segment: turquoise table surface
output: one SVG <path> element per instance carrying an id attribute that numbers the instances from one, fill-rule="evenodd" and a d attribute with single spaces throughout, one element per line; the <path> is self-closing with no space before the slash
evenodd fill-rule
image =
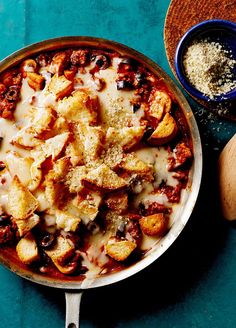
<path id="1" fill-rule="evenodd" d="M 203 143 L 204 159 L 203 180 L 199 198 L 193 214 L 186 228 L 172 247 L 155 263 L 137 275 L 115 285 L 86 292 L 82 300 L 81 315 L 81 328 L 97 327 L 102 328 L 120 327 L 125 328 L 153 328 L 236 328 L 236 234 L 235 225 L 225 222 L 220 215 L 216 183 L 216 165 L 220 150 L 236 131 L 236 124 L 215 117 L 195 103 L 190 101 L 198 122 Z M 0 0 L 0 59 L 17 49 L 34 42 L 58 36 L 71 35 L 83 35 L 96 36 L 118 41 L 136 49 L 153 59 L 173 77 L 166 58 L 163 39 L 164 20 L 170 0 L 112 0 L 47 0 Z M 64 327 L 64 298 L 63 291 L 42 287 L 26 281 L 1 267 L 0 272 L 0 328 L 13 328 Z"/>

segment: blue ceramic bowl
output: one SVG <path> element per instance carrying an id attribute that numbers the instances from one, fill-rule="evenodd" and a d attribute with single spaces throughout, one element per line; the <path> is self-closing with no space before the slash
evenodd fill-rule
<path id="1" fill-rule="evenodd" d="M 212 100 L 194 87 L 189 81 L 186 75 L 183 65 L 183 58 L 186 50 L 189 45 L 195 40 L 208 39 L 211 41 L 218 42 L 228 49 L 232 51 L 232 57 L 236 60 L 236 24 L 230 21 L 214 19 L 215 20 L 207 20 L 200 23 L 194 26 L 187 31 L 182 38 L 179 43 L 176 50 L 175 59 L 175 63 L 176 73 L 179 80 L 188 93 L 194 97 L 208 102 L 212 101 L 219 102 L 227 100 L 236 100 L 236 89 L 224 94 L 217 96 Z M 236 76 L 236 66 L 234 69 L 234 76 Z"/>

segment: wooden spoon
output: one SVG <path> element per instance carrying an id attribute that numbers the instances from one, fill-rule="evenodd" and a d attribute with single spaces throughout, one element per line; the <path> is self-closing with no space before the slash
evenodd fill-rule
<path id="1" fill-rule="evenodd" d="M 231 140 L 227 144 L 223 150 L 220 156 L 219 161 L 219 183 L 221 203 L 222 208 L 222 212 L 225 218 L 229 220 L 236 220 L 236 133 Z"/>

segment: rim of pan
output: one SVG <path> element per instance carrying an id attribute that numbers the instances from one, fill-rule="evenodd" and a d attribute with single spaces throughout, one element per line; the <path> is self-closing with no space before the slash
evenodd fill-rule
<path id="1" fill-rule="evenodd" d="M 160 257 L 174 242 L 184 228 L 189 219 L 195 205 L 199 192 L 202 174 L 202 151 L 200 135 L 193 113 L 187 101 L 179 89 L 168 75 L 153 61 L 141 53 L 131 48 L 116 42 L 100 38 L 81 36 L 73 36 L 50 39 L 32 44 L 17 51 L 7 57 L 0 62 L 0 73 L 8 68 L 16 65 L 25 58 L 40 52 L 79 46 L 86 46 L 111 50 L 115 50 L 122 55 L 127 55 L 132 57 L 139 61 L 143 64 L 155 74 L 162 78 L 169 90 L 173 93 L 181 108 L 187 120 L 191 134 L 194 152 L 194 159 L 191 171 L 191 176 L 189 180 L 188 187 L 187 197 L 180 214 L 181 215 L 172 226 L 168 234 L 161 239 L 141 260 L 131 266 L 119 271 L 105 275 L 99 276 L 89 282 L 85 285 L 83 282 L 74 280 L 60 280 L 38 274 L 22 268 L 8 259 L 0 252 L 0 262 L 5 266 L 18 275 L 26 279 L 39 284 L 47 286 L 65 289 L 86 289 L 108 285 L 122 280 L 131 276 L 139 272 L 148 266 Z"/>

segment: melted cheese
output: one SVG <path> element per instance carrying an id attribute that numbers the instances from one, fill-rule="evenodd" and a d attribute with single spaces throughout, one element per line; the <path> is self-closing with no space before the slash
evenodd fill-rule
<path id="1" fill-rule="evenodd" d="M 91 65 L 85 68 L 86 74 L 77 73 L 76 76 L 83 81 L 82 85 L 80 84 L 76 86 L 77 89 L 81 89 L 88 88 L 99 96 L 100 109 L 101 113 L 102 125 L 103 128 L 113 127 L 117 128 L 117 126 L 122 127 L 127 126 L 127 122 L 129 122 L 135 126 L 139 126 L 139 123 L 141 115 L 134 115 L 132 109 L 131 100 L 135 99 L 134 91 L 117 90 L 115 81 L 117 77 L 117 69 L 120 59 L 118 58 L 114 58 L 110 67 L 105 70 L 101 70 L 97 73 L 95 73 L 96 78 L 105 80 L 105 85 L 104 89 L 98 92 L 95 92 L 95 85 L 90 73 L 89 72 L 93 66 Z"/>
<path id="2" fill-rule="evenodd" d="M 119 91 L 116 87 L 117 68 L 120 58 L 114 58 L 111 67 L 110 67 L 95 74 L 95 78 L 102 79 L 106 82 L 104 89 L 98 92 L 96 90 L 96 85 L 89 71 L 92 67 L 92 65 L 85 68 L 85 74 L 77 73 L 76 77 L 82 81 L 74 86 L 75 89 L 89 89 L 92 94 L 96 94 L 99 98 L 100 108 L 101 124 L 104 131 L 109 127 L 120 128 L 128 126 L 140 126 L 140 120 L 145 114 L 141 107 L 134 115 L 131 102 L 135 97 L 134 91 Z M 3 139 L 0 151 L 0 161 L 4 161 L 15 153 L 22 158 L 32 158 L 32 152 L 12 144 L 11 140 L 28 129 L 36 115 L 40 120 L 40 115 L 44 107 L 49 107 L 53 108 L 57 105 L 55 95 L 48 92 L 48 85 L 51 80 L 51 74 L 44 69 L 39 70 L 44 77 L 46 81 L 44 90 L 36 92 L 28 86 L 27 79 L 23 80 L 21 91 L 21 99 L 18 103 L 14 115 L 16 121 L 10 121 L 0 118 L 0 135 Z M 137 157 L 144 162 L 153 166 L 155 179 L 154 184 L 146 183 L 137 185 L 134 205 L 137 209 L 141 202 L 146 206 L 153 202 L 157 202 L 166 206 L 170 206 L 166 195 L 158 193 L 154 191 L 163 180 L 168 185 L 175 187 L 179 181 L 173 178 L 173 173 L 167 171 L 168 159 L 168 151 L 163 147 L 150 147 L 136 150 Z M 105 254 L 104 250 L 104 246 L 115 231 L 106 231 L 106 234 L 100 231 L 94 235 L 91 234 L 89 241 L 90 246 L 86 252 L 82 254 L 83 259 L 81 264 L 86 266 L 89 270 L 86 274 L 86 278 L 82 284 L 82 288 L 87 286 L 92 283 L 109 259 Z M 21 175 L 21 179 L 27 185 L 30 179 L 29 172 L 24 173 L 17 165 L 10 164 L 11 176 L 6 169 L 0 175 L 0 204 L 5 211 L 8 198 L 8 189 L 14 174 Z M 44 211 L 50 208 L 44 192 L 40 189 L 33 192 L 39 203 L 39 211 Z M 144 236 L 140 248 L 143 250 L 149 250 L 160 238 Z M 47 231 L 55 231 L 55 216 L 51 213 L 44 215 L 44 221 Z M 172 206 L 173 211 L 170 217 L 170 226 L 173 222 L 174 218 L 179 212 L 181 208 L 179 204 Z M 30 144 L 32 136 L 28 135 L 24 135 L 24 142 Z"/>
<path id="3" fill-rule="evenodd" d="M 178 180 L 173 177 L 173 173 L 168 171 L 168 151 L 163 147 L 159 147 L 153 148 L 155 147 L 151 148 L 144 148 L 137 151 L 136 150 L 136 154 L 140 160 L 144 161 L 145 163 L 150 164 L 154 166 L 155 174 L 155 178 L 154 187 L 158 187 L 163 180 L 167 185 L 169 185 L 174 187 L 178 184 Z"/>

